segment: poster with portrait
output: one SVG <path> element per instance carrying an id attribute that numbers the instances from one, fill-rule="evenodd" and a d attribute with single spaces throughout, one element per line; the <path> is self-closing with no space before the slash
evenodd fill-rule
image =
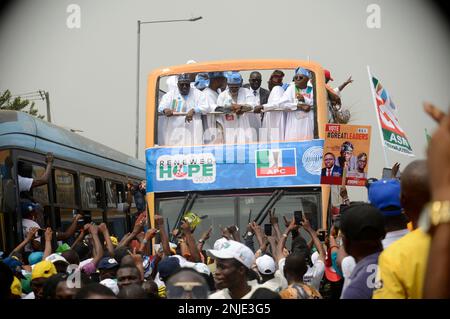
<path id="1" fill-rule="evenodd" d="M 354 186 L 365 186 L 367 179 L 368 166 L 370 146 L 371 130 L 371 126 L 355 125 L 331 124 L 326 124 L 323 157 L 321 175 L 321 184 L 343 185 Z"/>

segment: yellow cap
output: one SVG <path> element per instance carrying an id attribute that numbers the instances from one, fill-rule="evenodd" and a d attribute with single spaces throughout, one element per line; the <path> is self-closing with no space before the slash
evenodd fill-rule
<path id="1" fill-rule="evenodd" d="M 10 287 L 11 293 L 14 295 L 21 296 L 22 292 L 22 288 L 20 280 L 16 277 L 14 276 L 13 282 L 12 283 Z"/>
<path id="2" fill-rule="evenodd" d="M 57 274 L 57 272 L 55 266 L 49 261 L 45 260 L 40 262 L 36 264 L 35 265 L 32 271 L 32 278 L 30 279 L 44 278 L 48 278 L 56 274 Z"/>
<path id="3" fill-rule="evenodd" d="M 111 241 L 114 246 L 117 246 L 118 244 L 118 239 L 116 237 L 112 236 L 110 236 Z"/>

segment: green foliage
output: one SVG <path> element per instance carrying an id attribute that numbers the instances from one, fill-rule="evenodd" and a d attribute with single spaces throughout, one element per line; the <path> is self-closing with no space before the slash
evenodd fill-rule
<path id="1" fill-rule="evenodd" d="M 0 110 L 10 110 L 21 111 L 37 117 L 40 119 L 44 119 L 45 116 L 39 114 L 34 102 L 30 102 L 29 100 L 18 97 L 13 98 L 9 90 L 5 90 L 4 93 L 0 92 Z M 29 109 L 27 111 L 26 109 L 29 105 Z"/>

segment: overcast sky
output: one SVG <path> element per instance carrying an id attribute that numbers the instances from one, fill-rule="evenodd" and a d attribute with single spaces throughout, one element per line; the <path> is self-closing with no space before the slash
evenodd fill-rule
<path id="1" fill-rule="evenodd" d="M 449 30 L 437 9 L 426 1 L 412 0 L 314 0 L 243 1 L 179 0 L 152 1 L 90 0 L 24 0 L 13 2 L 2 14 L 0 21 L 0 90 L 9 89 L 15 94 L 43 89 L 50 92 L 52 119 L 55 124 L 84 131 L 80 134 L 133 156 L 135 151 L 135 136 L 137 20 L 181 19 L 201 15 L 203 19 L 196 22 L 143 25 L 141 34 L 140 159 L 144 159 L 145 94 L 146 76 L 154 68 L 185 63 L 189 59 L 200 61 L 229 59 L 274 58 L 312 59 L 330 70 L 337 86 L 351 74 L 355 82 L 343 92 L 343 102 L 353 113 L 352 124 L 372 125 L 373 129 L 369 175 L 380 177 L 384 161 L 366 68 L 369 64 L 372 71 L 389 91 L 399 110 L 400 124 L 406 132 L 417 158 L 423 158 L 426 145 L 424 129 L 432 130 L 436 127 L 422 112 L 422 102 L 428 100 L 445 109 L 450 105 L 450 45 Z M 81 7 L 81 28 L 67 27 L 67 8 L 71 3 Z M 371 28 L 367 26 L 369 4 L 376 4 L 380 7 L 381 28 Z M 387 151 L 391 166 L 397 160 L 404 167 L 413 159 Z M 40 113 L 45 114 L 45 102 L 37 101 Z M 358 197 L 363 190 L 351 190 Z"/>

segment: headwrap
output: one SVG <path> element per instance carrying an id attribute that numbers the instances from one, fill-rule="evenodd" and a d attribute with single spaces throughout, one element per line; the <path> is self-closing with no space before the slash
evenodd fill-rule
<path id="1" fill-rule="evenodd" d="M 228 85 L 232 84 L 233 85 L 241 85 L 243 81 L 242 77 L 239 72 L 231 72 L 227 74 L 227 81 Z"/>
<path id="2" fill-rule="evenodd" d="M 177 80 L 179 81 L 177 82 L 186 81 L 190 82 L 191 81 L 190 77 L 188 73 L 184 73 L 179 75 Z"/>
<path id="3" fill-rule="evenodd" d="M 310 71 L 305 69 L 301 67 L 298 67 L 295 71 L 295 75 L 296 75 L 300 74 L 305 76 L 309 78 L 311 78 L 311 73 Z"/>
<path id="4" fill-rule="evenodd" d="M 208 74 L 206 73 L 200 73 L 196 75 L 195 82 L 194 84 L 197 89 L 203 89 L 209 86 L 210 80 L 209 82 Z"/>

